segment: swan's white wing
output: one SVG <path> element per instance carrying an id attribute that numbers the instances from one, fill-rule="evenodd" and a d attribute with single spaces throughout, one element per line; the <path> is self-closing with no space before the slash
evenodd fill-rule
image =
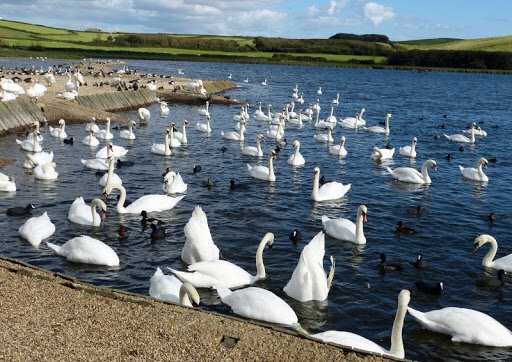
<path id="1" fill-rule="evenodd" d="M 269 171 L 268 167 L 259 165 L 251 166 L 251 168 L 250 169 L 248 164 L 248 170 L 250 175 L 255 178 L 262 179 L 267 179 L 269 175 Z"/>
<path id="2" fill-rule="evenodd" d="M 492 264 L 492 268 L 497 269 L 502 269 L 506 271 L 507 272 L 512 272 L 512 253 L 508 255 L 494 260 Z"/>
<path id="3" fill-rule="evenodd" d="M 177 204 L 184 196 L 175 197 L 171 197 L 166 195 L 146 195 L 136 200 L 129 205 L 125 209 L 127 213 L 134 213 L 138 214 L 143 211 L 150 212 L 156 212 L 168 210 L 174 208 Z"/>
<path id="4" fill-rule="evenodd" d="M 326 216 L 322 216 L 322 222 L 324 229 L 328 235 L 336 239 L 354 242 L 355 241 L 356 227 L 355 223 L 350 220 L 344 218 L 330 219 Z"/>
<path id="5" fill-rule="evenodd" d="M 51 221 L 46 212 L 41 215 L 37 217 L 30 218 L 19 228 L 19 232 L 22 237 L 30 242 L 34 247 L 38 247 L 43 239 L 49 238 L 55 231 L 55 225 Z"/>
<path id="6" fill-rule="evenodd" d="M 68 261 L 91 264 L 97 265 L 114 266 L 119 266 L 119 259 L 115 251 L 109 246 L 101 241 L 88 236 L 82 235 L 83 236 L 73 238 L 61 246 L 59 254 L 66 257 Z"/>
<path id="7" fill-rule="evenodd" d="M 389 171 L 394 178 L 402 182 L 417 183 L 423 184 L 424 182 L 423 178 L 420 172 L 419 172 L 415 169 L 408 167 L 400 167 L 393 170 L 389 170 Z"/>
<path id="8" fill-rule="evenodd" d="M 469 309 L 452 307 L 445 308 L 424 313 L 408 308 L 409 313 L 421 324 L 427 329 L 441 333 L 451 335 L 453 341 L 484 345 L 489 346 L 512 346 L 512 332 L 493 318 L 481 312 Z"/>
<path id="9" fill-rule="evenodd" d="M 321 199 L 326 199 L 324 200 L 332 199 L 336 199 L 341 198 L 350 190 L 351 186 L 350 184 L 344 185 L 338 182 L 328 182 L 323 185 L 319 188 L 318 193 Z"/>
<path id="10" fill-rule="evenodd" d="M 295 325 L 298 321 L 296 314 L 293 310 L 287 303 L 270 291 L 261 288 L 253 287 L 247 288 L 235 291 L 222 298 L 222 302 L 230 306 L 234 313 L 248 318 L 286 325 Z"/>
<path id="11" fill-rule="evenodd" d="M 332 331 L 328 331 L 312 335 L 312 337 L 317 338 L 323 341 L 342 345 L 347 346 L 371 352 L 388 355 L 390 352 L 383 348 L 372 341 L 356 334 L 348 332 L 336 331 L 330 330 Z"/>
<path id="12" fill-rule="evenodd" d="M 182 283 L 180 280 L 173 275 L 164 275 L 159 267 L 150 280 L 149 295 L 154 298 L 166 301 L 175 303 L 179 303 L 179 294 Z"/>
<path id="13" fill-rule="evenodd" d="M 190 281 L 194 286 L 201 287 L 205 288 L 210 287 L 215 287 L 236 288 L 248 285 L 253 283 L 253 277 L 243 269 L 236 265 L 227 261 L 221 260 L 217 260 L 213 261 L 208 261 L 200 262 L 189 265 L 188 269 L 190 273 L 182 273 L 178 275 L 185 277 L 184 280 Z"/>

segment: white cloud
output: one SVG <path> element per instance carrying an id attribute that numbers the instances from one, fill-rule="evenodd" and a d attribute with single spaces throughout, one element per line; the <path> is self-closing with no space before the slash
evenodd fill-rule
<path id="1" fill-rule="evenodd" d="M 392 19 L 395 15 L 395 14 L 392 8 L 373 2 L 367 2 L 364 7 L 364 17 L 372 22 L 374 26 L 379 26 L 383 22 Z"/>
<path id="2" fill-rule="evenodd" d="M 337 2 L 333 0 L 331 0 L 328 7 L 327 12 L 330 15 L 334 15 L 337 9 Z"/>

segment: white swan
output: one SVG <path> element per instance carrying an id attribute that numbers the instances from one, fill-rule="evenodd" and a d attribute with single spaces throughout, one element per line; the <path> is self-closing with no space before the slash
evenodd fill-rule
<path id="1" fill-rule="evenodd" d="M 64 257 L 69 261 L 77 263 L 81 263 L 106 266 L 112 267 L 119 266 L 119 258 L 115 251 L 109 246 L 101 241 L 85 235 L 83 235 L 69 240 L 61 246 L 56 245 L 51 243 L 47 243 L 48 247 L 58 255 Z"/>
<path id="2" fill-rule="evenodd" d="M 98 182 L 100 186 L 104 187 L 108 184 L 117 184 L 121 185 L 123 184 L 122 180 L 114 171 L 115 162 L 115 158 L 111 156 L 107 159 L 108 163 L 108 171 L 100 178 L 99 182 Z"/>
<path id="3" fill-rule="evenodd" d="M 256 146 L 245 146 L 241 148 L 241 153 L 248 156 L 259 157 L 263 157 L 263 151 L 261 145 L 262 140 L 263 142 L 263 135 L 259 134 L 256 137 Z"/>
<path id="4" fill-rule="evenodd" d="M 66 132 L 65 129 L 65 123 L 64 119 L 60 119 L 57 123 L 61 126 L 57 128 L 50 127 L 49 125 L 49 131 L 51 136 L 62 139 L 64 139 L 68 137 Z"/>
<path id="5" fill-rule="evenodd" d="M 334 259 L 331 255 L 331 267 L 328 277 L 324 271 L 323 262 L 325 251 L 325 236 L 323 232 L 319 232 L 304 248 L 301 253 L 298 263 L 293 272 L 291 278 L 283 289 L 288 296 L 301 302 L 305 302 L 314 300 L 319 301 L 323 301 L 327 299 L 331 287 L 335 269 Z"/>
<path id="6" fill-rule="evenodd" d="M 170 156 L 172 153 L 170 146 L 170 130 L 166 128 L 164 143 L 162 144 L 156 144 L 154 143 L 151 148 L 152 153 L 166 156 Z"/>
<path id="7" fill-rule="evenodd" d="M 395 148 L 390 149 L 374 147 L 372 152 L 371 159 L 375 161 L 381 161 L 391 159 L 393 158 L 395 150 Z"/>
<path id="8" fill-rule="evenodd" d="M 391 175 L 395 179 L 402 182 L 418 184 L 431 184 L 431 179 L 428 173 L 428 168 L 432 168 L 433 170 L 437 170 L 437 165 L 436 161 L 430 159 L 425 161 L 421 169 L 421 173 L 415 169 L 410 167 L 400 167 L 393 170 L 388 167 L 385 168 Z"/>
<path id="9" fill-rule="evenodd" d="M 287 121 L 291 124 L 297 125 L 300 128 L 302 128 L 303 124 L 303 121 L 305 117 L 305 115 L 301 113 L 299 113 L 298 116 L 299 117 L 291 118 Z"/>
<path id="10" fill-rule="evenodd" d="M 96 133 L 100 131 L 100 129 L 98 125 L 96 123 L 96 118 L 94 117 L 92 117 L 90 123 L 86 124 L 85 130 L 88 132 L 91 132 Z"/>
<path id="11" fill-rule="evenodd" d="M 209 288 L 213 287 L 234 288 L 238 288 L 243 286 L 252 285 L 258 281 L 266 278 L 266 273 L 263 261 L 263 252 L 266 246 L 272 247 L 274 236 L 272 233 L 266 233 L 260 242 L 256 254 L 256 275 L 252 275 L 238 266 L 230 262 L 223 260 L 203 261 L 192 264 L 188 266 L 188 272 L 184 272 L 170 269 L 179 279 L 188 282 L 197 288 Z"/>
<path id="12" fill-rule="evenodd" d="M 474 144 L 476 140 L 475 137 L 475 129 L 471 127 L 470 132 L 470 138 L 467 137 L 461 134 L 448 135 L 444 134 L 444 137 L 451 142 L 462 143 Z"/>
<path id="13" fill-rule="evenodd" d="M 168 115 L 170 111 L 169 106 L 168 108 L 167 102 L 161 101 L 160 103 L 159 101 L 160 107 L 160 116 L 163 117 Z"/>
<path id="14" fill-rule="evenodd" d="M 210 116 L 208 115 L 205 122 L 197 122 L 196 125 L 196 129 L 201 132 L 209 134 L 212 132 L 211 124 L 210 120 L 211 122 Z"/>
<path id="15" fill-rule="evenodd" d="M 38 139 L 38 136 L 36 132 L 31 132 L 27 138 L 25 140 L 21 141 L 17 139 L 16 138 L 16 142 L 24 151 L 36 153 L 42 152 L 42 148 Z"/>
<path id="16" fill-rule="evenodd" d="M 224 131 L 221 131 L 221 137 L 227 140 L 243 142 L 244 140 L 244 134 L 246 130 L 245 124 L 246 123 L 242 121 L 240 125 L 240 131 L 239 133 L 235 131 L 231 131 L 224 133 Z"/>
<path id="17" fill-rule="evenodd" d="M 502 269 L 507 272 L 512 272 L 512 254 L 493 260 L 497 253 L 498 245 L 496 239 L 490 235 L 486 234 L 483 234 L 474 239 L 474 245 L 473 255 L 483 246 L 488 243 L 491 245 L 490 249 L 484 257 L 482 263 L 483 267 L 492 268 L 498 270 Z"/>
<path id="18" fill-rule="evenodd" d="M 345 147 L 346 140 L 345 136 L 342 136 L 340 139 L 340 144 L 338 145 L 330 145 L 329 148 L 329 153 L 333 155 L 335 155 L 341 158 L 342 158 L 346 157 L 348 152 L 347 151 Z"/>
<path id="19" fill-rule="evenodd" d="M 121 214 L 127 213 L 130 214 L 139 214 L 143 211 L 149 212 L 157 212 L 169 210 L 175 207 L 185 196 L 173 197 L 165 195 L 160 195 L 152 194 L 143 196 L 134 201 L 126 207 L 123 206 L 126 200 L 126 189 L 120 185 L 112 185 L 106 188 L 106 193 L 110 194 L 113 188 L 121 192 L 117 205 L 117 212 Z"/>
<path id="20" fill-rule="evenodd" d="M 496 347 L 508 347 L 512 346 L 512 332 L 493 318 L 488 315 L 478 311 L 470 309 L 453 307 L 448 307 L 424 313 L 409 307 L 408 311 L 411 316 L 426 329 L 451 336 L 452 342 L 459 342 Z"/>
<path id="21" fill-rule="evenodd" d="M 319 134 L 315 134 L 314 137 L 314 138 L 317 142 L 324 143 L 332 143 L 334 140 L 332 134 L 332 129 L 331 127 L 327 127 L 326 129 L 326 133 Z"/>
<path id="22" fill-rule="evenodd" d="M 317 90 L 317 95 L 322 95 L 323 94 L 322 89 L 322 87 L 318 87 L 320 88 Z"/>
<path id="23" fill-rule="evenodd" d="M 351 184 L 344 185 L 338 182 L 330 182 L 326 183 L 319 187 L 320 171 L 319 167 L 315 167 L 314 170 L 313 187 L 311 197 L 314 201 L 319 202 L 323 201 L 336 200 L 341 198 L 351 189 Z"/>
<path id="24" fill-rule="evenodd" d="M 261 81 L 261 85 L 263 86 L 267 86 L 268 84 L 266 77 L 262 83 Z"/>
<path id="25" fill-rule="evenodd" d="M 332 104 L 337 105 L 339 105 L 340 94 L 338 92 L 336 98 L 332 100 Z"/>
<path id="26" fill-rule="evenodd" d="M 293 154 L 289 157 L 287 162 L 289 165 L 296 166 L 302 166 L 305 164 L 305 160 L 301 153 L 300 152 L 300 144 L 299 140 L 294 140 L 292 144 L 294 149 L 294 150 Z"/>
<path id="27" fill-rule="evenodd" d="M 98 146 L 100 142 L 99 141 L 95 136 L 93 131 L 89 131 L 89 135 L 83 138 L 82 143 L 88 146 L 92 147 L 96 147 Z"/>
<path id="28" fill-rule="evenodd" d="M 187 145 L 188 143 L 186 129 L 188 126 L 188 122 L 187 120 L 183 120 L 182 125 L 182 130 L 181 132 L 177 132 L 177 131 L 173 133 L 173 137 L 180 142 L 180 145 Z"/>
<path id="29" fill-rule="evenodd" d="M 225 304 L 229 305 L 234 313 L 247 318 L 294 327 L 298 324 L 298 320 L 297 316 L 291 307 L 283 300 L 271 292 L 265 289 L 255 287 L 251 287 L 234 291 L 226 288 L 218 287 L 216 289 L 221 301 Z"/>
<path id="30" fill-rule="evenodd" d="M 56 228 L 45 211 L 42 215 L 35 217 L 30 218 L 20 227 L 18 231 L 22 238 L 23 238 L 30 242 L 33 246 L 37 248 L 40 244 L 42 240 L 48 238 L 55 233 Z"/>
<path id="31" fill-rule="evenodd" d="M 273 107 L 269 104 L 268 104 L 267 108 L 267 112 L 266 116 L 263 112 L 256 114 L 255 115 L 255 119 L 259 121 L 270 121 L 272 120 L 271 107 Z M 261 103 L 260 105 L 260 111 L 261 109 Z"/>
<path id="32" fill-rule="evenodd" d="M 324 120 L 320 120 L 319 117 L 319 112 L 316 112 L 315 121 L 314 127 L 318 129 L 322 129 L 333 128 L 336 126 L 336 123 L 331 123 L 330 121 Z"/>
<path id="33" fill-rule="evenodd" d="M 329 123 L 333 125 L 333 127 L 335 127 L 337 123 L 337 119 L 335 115 L 334 114 L 334 106 L 331 106 L 331 109 L 330 116 L 326 118 L 325 122 Z"/>
<path id="34" fill-rule="evenodd" d="M 200 301 L 199 295 L 196 289 L 191 285 L 187 283 L 182 283 L 177 277 L 170 275 L 165 275 L 160 268 L 157 268 L 153 276 L 151 277 L 150 282 L 149 295 L 156 299 L 189 307 L 193 307 L 192 302 L 198 305 Z"/>
<path id="35" fill-rule="evenodd" d="M 139 108 L 137 112 L 138 113 L 139 119 L 141 124 L 145 124 L 149 123 L 151 116 L 151 114 L 149 110 L 145 108 L 141 107 L 143 108 Z"/>
<path id="36" fill-rule="evenodd" d="M 96 137 L 102 139 L 106 140 L 110 140 L 114 138 L 114 136 L 111 131 L 111 122 L 110 118 L 107 118 L 106 127 L 105 129 L 101 129 L 96 133 Z"/>
<path id="37" fill-rule="evenodd" d="M 10 177 L 0 172 L 0 191 L 5 192 L 15 192 L 16 190 L 16 185 L 14 180 Z"/>
<path id="38" fill-rule="evenodd" d="M 331 237 L 336 239 L 350 242 L 361 245 L 366 244 L 366 238 L 364 234 L 364 223 L 367 222 L 367 209 L 366 205 L 360 205 L 357 210 L 356 223 L 355 223 L 348 219 L 344 218 L 331 219 L 326 216 L 322 216 L 322 223 L 325 233 Z"/>
<path id="39" fill-rule="evenodd" d="M 265 118 L 262 120 L 266 120 L 266 116 L 264 112 L 262 110 L 262 102 L 259 102 L 259 106 L 258 109 L 254 112 L 254 116 L 256 120 L 261 120 L 260 117 Z"/>
<path id="40" fill-rule="evenodd" d="M 462 131 L 464 132 L 462 133 L 471 134 L 472 130 L 471 132 L 471 128 L 475 134 L 475 136 L 485 137 L 487 136 L 487 132 L 480 127 L 475 123 L 473 122 L 470 128 Z"/>
<path id="41" fill-rule="evenodd" d="M 55 169 L 56 165 L 54 162 L 49 162 L 44 164 L 40 164 L 34 168 L 33 172 L 36 179 L 42 180 L 46 180 L 48 181 L 57 179 L 59 174 L 57 173 Z"/>
<path id="42" fill-rule="evenodd" d="M 332 331 L 328 331 L 312 335 L 313 338 L 319 339 L 325 342 L 329 342 L 362 350 L 402 359 L 405 357 L 405 352 L 403 343 L 402 332 L 405 316 L 407 312 L 407 308 L 410 301 L 410 292 L 407 290 L 403 290 L 399 293 L 398 300 L 398 305 L 391 333 L 391 346 L 389 350 L 383 348 L 370 340 L 356 334 L 350 332 Z"/>
<path id="43" fill-rule="evenodd" d="M 209 103 L 210 102 L 206 101 L 205 108 L 200 108 L 198 111 L 199 114 L 203 116 L 207 116 L 206 117 L 210 115 L 209 110 Z"/>
<path id="44" fill-rule="evenodd" d="M 53 162 L 53 159 L 54 155 L 52 150 L 51 152 L 29 153 L 26 154 L 26 158 L 23 164 L 23 168 L 31 169 L 39 165 L 45 164 L 51 162 Z"/>
<path id="45" fill-rule="evenodd" d="M 284 119 L 283 119 L 278 122 L 277 126 L 275 125 L 270 125 L 270 126 L 266 133 L 267 137 L 271 138 L 272 139 L 281 140 L 284 136 Z"/>
<path id="46" fill-rule="evenodd" d="M 77 197 L 74 201 L 70 207 L 68 214 L 68 218 L 71 222 L 82 225 L 89 226 L 95 226 L 97 227 L 101 225 L 102 218 L 95 209 L 98 207 L 105 213 L 107 209 L 107 205 L 100 199 L 96 199 L 92 200 L 90 206 L 85 203 L 83 197 Z"/>
<path id="47" fill-rule="evenodd" d="M 411 145 L 403 146 L 405 147 L 400 147 L 399 152 L 400 155 L 403 156 L 412 158 L 416 158 L 417 154 L 416 152 L 417 138 L 415 137 L 413 137 Z"/>
<path id="48" fill-rule="evenodd" d="M 366 110 L 365 108 L 362 108 L 361 111 L 356 113 L 355 117 L 348 117 L 341 120 L 340 123 L 343 128 L 355 129 L 366 126 L 366 122 L 363 118 L 363 116 Z"/>
<path id="49" fill-rule="evenodd" d="M 81 162 L 84 166 L 91 169 L 103 171 L 107 171 L 108 169 L 108 164 L 106 159 L 98 159 L 94 158 L 96 159 L 82 159 Z"/>
<path id="50" fill-rule="evenodd" d="M 390 134 L 390 127 L 389 123 L 392 116 L 389 112 L 386 116 L 385 121 L 385 125 L 384 127 L 380 126 L 373 126 L 366 128 L 367 131 L 373 133 L 383 134 L 387 136 Z"/>
<path id="51" fill-rule="evenodd" d="M 463 177 L 471 180 L 483 182 L 488 182 L 489 180 L 488 176 L 484 173 L 483 168 L 487 166 L 488 165 L 488 161 L 484 158 L 480 158 L 477 164 L 477 168 L 465 168 L 459 164 L 459 168 Z"/>
<path id="52" fill-rule="evenodd" d="M 111 144 L 109 144 L 98 151 L 97 150 L 96 157 L 98 159 L 106 159 L 110 157 L 118 158 L 121 157 L 125 156 L 128 152 L 128 150 L 124 147 Z"/>
<path id="53" fill-rule="evenodd" d="M 276 157 L 275 152 L 271 151 L 269 154 L 268 167 L 260 165 L 253 165 L 247 164 L 247 167 L 249 175 L 254 178 L 266 181 L 274 182 L 276 181 L 276 177 L 274 173 L 273 165 L 273 161 Z"/>
<path id="54" fill-rule="evenodd" d="M 181 254 L 181 258 L 185 263 L 190 264 L 206 261 L 213 261 L 218 260 L 220 251 L 213 241 L 209 227 L 206 215 L 200 206 L 196 206 L 193 211 L 191 216 L 184 228 L 185 237 L 186 239 Z"/>
<path id="55" fill-rule="evenodd" d="M 119 137 L 123 139 L 134 140 L 136 139 L 136 137 L 133 131 L 133 127 L 137 124 L 132 120 L 131 119 L 128 123 L 128 129 L 122 130 L 120 132 Z"/>
<path id="56" fill-rule="evenodd" d="M 186 193 L 188 186 L 183 180 L 180 174 L 173 171 L 170 171 L 165 175 L 164 180 L 163 191 L 169 194 L 182 193 Z"/>

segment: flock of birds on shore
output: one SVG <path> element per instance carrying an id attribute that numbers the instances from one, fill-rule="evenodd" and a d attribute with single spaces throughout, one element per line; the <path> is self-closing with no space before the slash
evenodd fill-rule
<path id="1" fill-rule="evenodd" d="M 297 315 L 285 301 L 270 291 L 251 285 L 267 277 L 262 254 L 274 244 L 274 233 L 266 233 L 258 244 L 255 258 L 256 274 L 251 274 L 234 263 L 220 259 L 220 252 L 211 235 L 206 213 L 197 205 L 184 228 L 185 240 L 180 258 L 188 265 L 187 272 L 169 268 L 171 275 L 167 275 L 158 267 L 150 281 L 149 294 L 155 298 L 191 307 L 201 301 L 196 288 L 214 288 L 223 303 L 229 305 L 234 313 L 244 317 L 287 326 L 307 334 L 300 326 Z M 315 130 L 314 141 L 329 144 L 328 153 L 341 158 L 348 156 L 347 137 L 341 136 L 339 143 L 333 143 L 332 130 L 339 125 L 345 129 L 389 136 L 392 114 L 387 114 L 383 125 L 368 126 L 363 118 L 364 108 L 354 116 L 338 120 L 334 112 L 340 101 L 339 95 L 331 103 L 330 115 L 325 119 L 319 119 L 321 109 L 319 99 L 306 109 L 296 112 L 295 105 L 304 103 L 304 98 L 295 85 L 290 103 L 285 105 L 281 112 L 271 113 L 271 105 L 264 111 L 261 103 L 251 117 L 248 105 L 242 105 L 240 113 L 233 116 L 233 130 L 220 131 L 223 139 L 239 143 L 242 154 L 259 159 L 265 156 L 261 143 L 269 139 L 275 141 L 275 148 L 268 151 L 268 165 L 246 164 L 247 172 L 253 178 L 269 182 L 277 182 L 273 162 L 286 144 L 285 132 L 287 127 L 301 128 L 309 122 Z M 126 162 L 120 159 L 129 152 L 126 148 L 112 144 L 114 137 L 109 119 L 102 130 L 93 119 L 85 128 L 87 135 L 81 142 L 90 147 L 98 147 L 101 139 L 107 144 L 96 153 L 96 158 L 80 160 L 85 167 L 104 173 L 99 182 L 103 197 L 95 198 L 88 205 L 82 196 L 75 199 L 68 211 L 69 222 L 99 228 L 106 213 L 108 197 L 115 191 L 119 193 L 116 212 L 141 215 L 143 227 L 151 226 L 153 239 L 166 238 L 162 222 L 147 214 L 173 209 L 186 195 L 187 185 L 177 170 L 166 169 L 163 175 L 163 194 L 146 195 L 130 202 L 126 200 L 126 186 L 114 169 Z M 451 336 L 453 341 L 492 346 L 512 346 L 512 332 L 490 316 L 475 310 L 450 307 L 424 313 L 409 307 L 410 291 L 402 290 L 398 296 L 398 305 L 391 333 L 391 348 L 386 349 L 355 333 L 332 330 L 310 335 L 312 338 L 400 358 L 406 357 L 401 333 L 407 312 L 426 329 Z M 327 300 L 335 274 L 335 259 L 331 256 L 329 273 L 324 270 L 325 234 L 333 238 L 360 245 L 365 244 L 364 225 L 367 221 L 368 209 L 366 205 L 359 205 L 355 221 L 343 218 L 332 219 L 326 216 L 321 217 L 321 229 L 303 249 L 293 274 L 283 289 L 288 296 L 301 302 Z M 117 267 L 121 261 L 115 251 L 105 243 L 86 235 L 75 237 L 61 245 L 46 242 L 47 246 L 57 254 L 73 262 Z M 37 180 L 58 180 L 58 174 L 52 152 L 42 151 L 44 138 L 40 130 L 40 124 L 36 123 L 25 139 L 16 141 L 25 153 L 24 167 L 32 170 Z M 352 185 L 334 181 L 327 181 L 321 177 L 319 167 L 314 167 L 311 192 L 312 202 L 320 202 L 342 199 L 350 190 Z M 172 156 L 174 149 L 188 144 L 187 129 L 189 122 L 183 121 L 180 132 L 174 122 L 162 131 L 163 143 L 148 144 L 148 152 L 166 157 Z M 45 211 L 42 215 L 29 218 L 19 229 L 19 234 L 36 248 L 57 231 Z M 496 239 L 483 233 L 474 240 L 475 251 L 487 244 L 491 246 L 481 265 L 497 270 L 501 282 L 505 272 L 512 272 L 512 254 L 495 260 L 498 246 Z M 436 170 L 437 162 L 428 158 L 419 171 L 411 167 L 387 168 L 388 174 L 398 182 L 426 185 L 432 184 L 429 169 Z M 459 134 L 445 136 L 448 141 L 464 144 L 474 144 L 488 134 L 473 122 L 468 129 Z M 489 161 L 480 157 L 475 168 L 460 167 L 461 176 L 478 182 L 489 182 L 484 170 Z M 269 127 L 265 133 L 256 134 L 256 146 L 246 145 L 244 136 L 252 119 Z M 207 135 L 213 132 L 208 102 L 197 111 L 204 119 L 195 125 L 196 130 Z M 293 151 L 286 162 L 293 167 L 303 167 L 306 161 L 300 152 L 300 141 L 296 139 L 292 141 Z M 375 147 L 369 155 L 374 161 L 379 162 L 394 158 L 395 148 Z M 63 140 L 69 140 L 64 119 L 60 120 L 57 128 L 48 127 L 47 135 Z M 418 139 L 411 136 L 411 144 L 399 148 L 399 156 L 415 159 Z M 417 288 L 425 293 L 440 294 L 443 290 L 443 283 L 432 284 L 418 281 Z M 9 192 L 17 191 L 15 181 L 0 172 L 0 191 Z M 126 129 L 120 129 L 119 138 L 136 141 L 135 122 L 130 120 Z M 7 215 L 23 217 L 31 215 L 33 206 L 8 208 Z M 388 262 L 382 253 L 380 267 L 383 272 L 401 271 L 402 265 Z M 139 124 L 149 124 L 151 117 L 150 110 L 142 108 L 138 110 Z M 399 222 L 396 232 L 414 234 L 414 230 Z M 426 268 L 427 264 L 420 255 L 413 264 L 417 269 Z M 164 117 L 171 111 L 165 102 L 160 102 L 160 112 Z M 299 230 L 293 230 L 290 240 L 296 241 L 301 238 Z M 236 180 L 231 180 L 231 189 L 237 188 Z M 318 97 L 322 96 L 322 89 L 318 88 Z M 266 79 L 261 86 L 269 86 Z M 419 207 L 415 212 L 422 213 Z"/>

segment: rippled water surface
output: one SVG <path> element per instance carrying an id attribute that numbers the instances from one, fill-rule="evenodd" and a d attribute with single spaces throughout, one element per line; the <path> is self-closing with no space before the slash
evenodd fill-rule
<path id="1" fill-rule="evenodd" d="M 499 242 L 498 257 L 512 252 L 510 233 L 512 222 L 510 135 L 512 81 L 510 77 L 495 75 L 405 72 L 362 69 L 343 69 L 256 65 L 133 61 L 128 64 L 142 71 L 176 75 L 178 67 L 194 78 L 225 79 L 230 72 L 242 88 L 228 93 L 233 97 L 248 100 L 252 106 L 259 101 L 280 107 L 291 98 L 291 89 L 298 83 L 307 102 L 315 100 L 318 86 L 323 86 L 322 119 L 328 115 L 331 100 L 340 92 L 342 101 L 336 112 L 338 118 L 352 115 L 363 106 L 367 109 L 365 117 L 369 125 L 376 125 L 389 112 L 393 114 L 390 138 L 337 128 L 334 133 L 337 142 L 342 134 L 347 138 L 348 157 L 341 161 L 327 153 L 326 147 L 313 141 L 314 128 L 307 123 L 303 129 L 287 126 L 286 139 L 300 139 L 306 167 L 294 169 L 285 163 L 292 149 L 288 144 L 276 162 L 277 183 L 271 184 L 253 180 L 248 176 L 245 163 L 255 161 L 240 154 L 239 145 L 221 140 L 220 130 L 230 130 L 238 107 L 212 106 L 214 132 L 209 138 L 194 129 L 199 116 L 195 106 L 172 105 L 168 118 L 159 118 L 158 106 L 149 107 L 153 115 L 150 126 L 136 130 L 137 140 L 131 143 L 116 136 L 114 143 L 130 149 L 127 158 L 137 165 L 115 171 L 122 177 L 130 199 L 161 191 L 161 171 L 168 166 L 178 169 L 189 186 L 189 192 L 176 208 L 157 216 L 167 222 L 167 240 L 151 243 L 148 231 L 142 231 L 137 217 L 117 214 L 112 202 L 106 222 L 98 229 L 77 226 L 67 221 L 67 210 L 78 195 L 90 199 L 101 195 L 95 172 L 81 167 L 80 158 L 92 158 L 95 152 L 78 142 L 71 147 L 53 139 L 43 129 L 45 149 L 54 151 L 60 177 L 57 182 L 37 182 L 31 173 L 22 169 L 23 154 L 15 144 L 15 136 L 0 138 L 0 155 L 17 161 L 1 171 L 15 177 L 19 190 L 14 194 L 0 193 L 0 209 L 32 202 L 38 206 L 35 215 L 47 210 L 58 230 L 50 241 L 60 244 L 79 234 L 85 233 L 104 241 L 118 251 L 122 266 L 116 270 L 72 264 L 54 255 L 44 244 L 37 250 L 18 237 L 17 230 L 24 220 L 1 216 L 0 255 L 17 258 L 53 271 L 63 272 L 92 283 L 147 294 L 151 275 L 157 266 L 184 267 L 179 257 L 184 240 L 183 228 L 196 204 L 206 211 L 213 237 L 225 258 L 255 273 L 254 256 L 257 244 L 266 231 L 276 234 L 275 247 L 264 255 L 268 279 L 258 284 L 285 298 L 298 314 L 301 324 L 312 333 L 332 329 L 353 331 L 388 347 L 398 292 L 405 287 L 412 290 L 411 306 L 424 311 L 449 306 L 473 308 L 490 314 L 508 327 L 512 327 L 512 295 L 509 286 L 496 290 L 476 286 L 476 280 L 494 278 L 494 274 L 483 270 L 481 260 L 487 249 L 471 256 L 473 238 L 480 233 L 492 233 Z M 326 303 L 299 303 L 287 298 L 281 290 L 291 275 L 303 245 L 296 247 L 287 239 L 291 229 L 298 228 L 307 242 L 321 229 L 321 215 L 353 218 L 360 203 L 368 204 L 369 221 L 365 226 L 367 245 L 359 248 L 347 243 L 327 238 L 325 265 L 327 270 L 329 254 L 336 256 L 337 266 L 333 288 Z M 407 357 L 422 360 L 512 360 L 511 350 L 453 344 L 448 337 L 421 330 L 411 317 L 407 317 L 404 334 Z M 409 187 L 392 182 L 382 165 L 376 165 L 369 158 L 373 145 L 383 146 L 387 141 L 397 147 L 409 144 L 413 135 L 418 137 L 418 160 L 412 165 L 419 168 L 428 157 L 438 161 L 439 171 L 432 174 L 433 185 L 427 187 Z M 352 184 L 352 191 L 341 201 L 315 205 L 310 199 L 312 171 L 318 165 L 328 179 Z M 178 150 L 168 159 L 150 153 L 150 144 L 163 142 L 163 130 L 170 120 L 180 121 L 185 118 L 191 121 L 188 146 Z M 434 137 L 443 133 L 457 133 L 471 121 L 481 121 L 489 136 L 460 152 L 459 146 Z M 489 185 L 482 185 L 461 179 L 457 164 L 473 165 L 480 156 L 496 157 L 498 162 L 488 167 Z M 415 291 L 414 282 L 421 279 L 444 282 L 446 292 L 439 299 Z M 390 260 L 404 262 L 403 272 L 380 275 L 377 269 L 379 252 L 385 252 Z M 230 313 L 210 291 L 201 291 L 204 308 Z M 393 229 L 398 219 L 416 229 L 417 234 L 397 237 Z M 262 123 L 250 119 L 246 141 L 253 146 L 256 133 L 264 131 Z M 431 266 L 420 273 L 408 264 L 420 251 Z M 67 126 L 67 132 L 78 140 L 85 136 L 84 125 Z M 247 186 L 241 191 L 229 192 L 229 181 L 232 177 Z M 420 218 L 407 214 L 407 208 L 420 205 L 427 210 Z M 128 228 L 128 238 L 120 242 L 117 232 L 120 223 Z M 407 159 L 397 156 L 388 166 L 410 166 Z M 498 215 L 497 225 L 491 227 L 485 219 L 491 211 Z M 216 183 L 210 191 L 203 186 L 209 176 Z M 191 175 L 194 164 L 202 165 L 201 173 Z M 451 152 L 456 159 L 449 163 L 444 157 Z M 265 76 L 269 81 L 269 87 L 259 85 Z M 220 150 L 223 145 L 228 148 L 224 155 Z M 267 141 L 265 150 L 275 145 Z M 241 82 L 247 76 L 250 84 Z"/>

